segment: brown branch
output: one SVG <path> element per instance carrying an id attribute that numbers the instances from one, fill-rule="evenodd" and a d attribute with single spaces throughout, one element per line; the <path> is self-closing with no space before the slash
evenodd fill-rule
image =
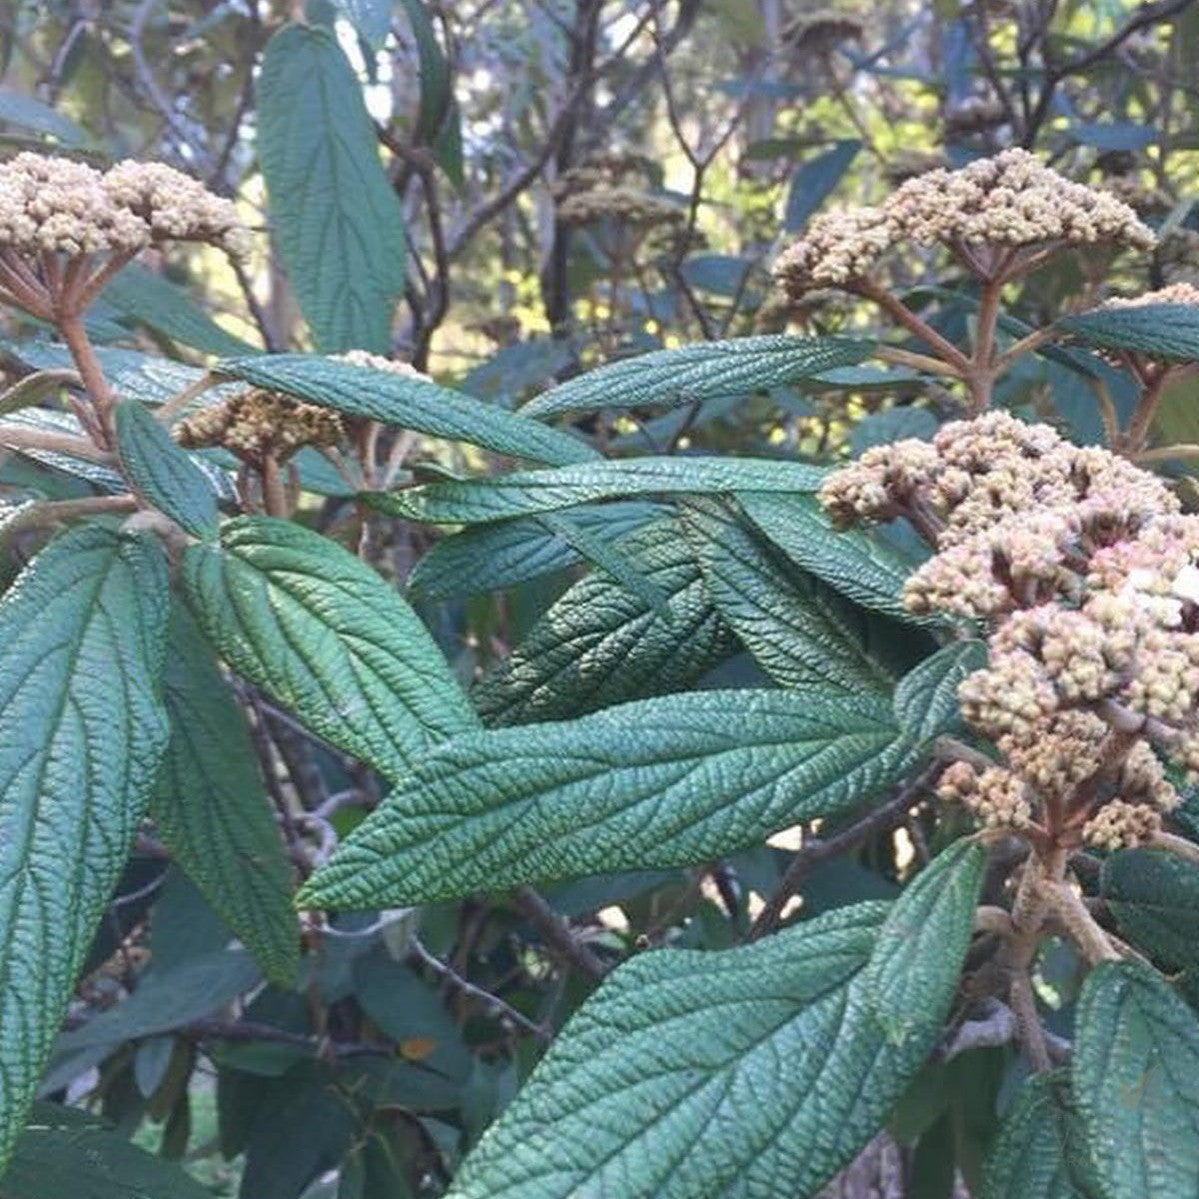
<path id="1" fill-rule="evenodd" d="M 796 854 L 774 893 L 749 930 L 748 940 L 755 941 L 775 929 L 787 904 L 799 891 L 814 868 L 825 861 L 858 847 L 875 834 L 890 830 L 902 823 L 907 813 L 946 766 L 944 762 L 933 762 L 901 787 L 896 794 L 853 824 L 828 838 L 806 841 Z"/>
<path id="2" fill-rule="evenodd" d="M 513 900 L 516 907 L 542 934 L 547 942 L 566 962 L 575 967 L 592 980 L 598 981 L 604 977 L 608 969 L 604 962 L 577 939 L 568 921 L 552 908 L 544 898 L 530 886 L 522 886 L 513 891 Z"/>

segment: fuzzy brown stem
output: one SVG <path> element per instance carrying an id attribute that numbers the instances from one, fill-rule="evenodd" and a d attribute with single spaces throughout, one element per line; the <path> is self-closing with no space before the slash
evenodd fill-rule
<path id="1" fill-rule="evenodd" d="M 278 462 L 272 455 L 268 454 L 263 457 L 260 467 L 260 476 L 262 483 L 264 509 L 268 516 L 288 517 L 290 512 L 284 485 Z"/>
<path id="2" fill-rule="evenodd" d="M 90 441 L 73 435 L 14 425 L 0 424 L 0 445 L 19 451 L 26 449 L 56 452 L 98 463 L 109 463 L 112 457 Z"/>
<path id="3" fill-rule="evenodd" d="M 1148 847 L 1172 853 L 1199 866 L 1199 846 L 1189 840 L 1167 832 L 1159 831 L 1145 843 Z"/>
<path id="4" fill-rule="evenodd" d="M 1117 960 L 1120 956 L 1111 944 L 1103 930 L 1089 913 L 1070 883 L 1063 881 L 1045 888 L 1045 895 L 1049 909 L 1057 918 L 1064 930 L 1091 964 L 1107 960 Z"/>
<path id="5" fill-rule="evenodd" d="M 916 337 L 932 348 L 941 360 L 954 367 L 964 376 L 969 372 L 972 363 L 965 354 L 908 308 L 897 298 L 873 280 L 863 279 L 854 283 L 851 290 L 872 300 Z"/>
<path id="6" fill-rule="evenodd" d="M 73 359 L 96 417 L 96 428 L 90 431 L 104 450 L 115 447 L 115 431 L 113 425 L 112 410 L 114 398 L 86 331 L 80 313 L 58 314 L 56 325 Z"/>

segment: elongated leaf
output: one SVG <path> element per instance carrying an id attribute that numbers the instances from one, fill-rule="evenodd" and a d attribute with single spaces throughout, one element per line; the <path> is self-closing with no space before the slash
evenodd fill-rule
<path id="1" fill-rule="evenodd" d="M 1087 975 L 1077 1007 L 1072 1083 L 1091 1155 L 1104 1184 L 1105 1199 L 1144 1199 L 1148 1196 L 1179 1196 L 1199 1194 L 1199 1025 L 1194 1014 L 1154 970 L 1136 961 L 1102 962 Z"/>
<path id="2" fill-rule="evenodd" d="M 86 134 L 76 123 L 63 113 L 25 93 L 9 88 L 0 89 L 0 124 L 10 125 L 39 134 L 50 135 L 65 146 L 75 147 L 83 145 L 88 139 Z"/>
<path id="3" fill-rule="evenodd" d="M 416 131 L 422 140 L 431 141 L 441 129 L 451 99 L 449 67 L 436 36 L 430 16 L 421 0 L 400 0 L 410 23 L 417 50 L 420 79 L 420 108 Z"/>
<path id="4" fill-rule="evenodd" d="M 1063 1075 L 1049 1073 L 1034 1076 L 1023 1083 L 1008 1111 L 986 1161 L 981 1199 L 1098 1199 L 1099 1193 L 1087 1181 L 1090 1174 L 1089 1151 L 1069 1091 L 1068 1079 Z"/>
<path id="5" fill-rule="evenodd" d="M 304 889 L 301 899 L 337 907 L 398 906 L 460 897 L 475 890 L 502 889 L 528 882 L 555 882 L 613 870 L 665 868 L 699 862 L 752 845 L 795 823 L 863 805 L 912 761 L 912 746 L 900 737 L 885 703 L 811 688 L 802 693 L 763 691 L 697 692 L 629 703 L 574 720 L 458 736 L 422 758 Z"/>
<path id="6" fill-rule="evenodd" d="M 518 646 L 482 679 L 472 693 L 476 707 L 488 724 L 517 724 L 583 714 L 621 701 L 685 689 L 733 652 L 736 640 L 714 607 L 682 529 L 675 520 L 653 523 L 622 543 L 622 550 L 666 598 L 666 615 L 603 574 L 591 574 L 570 588 L 532 627 Z"/>
<path id="7" fill-rule="evenodd" d="M 4 1193 L 11 1199 L 211 1199 L 211 1192 L 175 1164 L 137 1148 L 127 1138 L 80 1110 L 43 1102 L 36 1107 L 18 1143 L 4 1181 Z"/>
<path id="8" fill-rule="evenodd" d="M 889 912 L 867 968 L 865 981 L 871 1006 L 891 1045 L 903 1046 L 913 1041 L 931 1050 L 957 988 L 959 970 L 970 941 L 975 910 L 986 864 L 986 852 L 975 842 L 959 841 L 936 857 L 904 891 Z"/>
<path id="9" fill-rule="evenodd" d="M 666 404 L 671 406 L 719 396 L 743 395 L 811 377 L 833 368 L 856 365 L 871 354 L 872 342 L 838 337 L 811 339 L 780 335 L 766 335 L 697 344 L 673 350 L 659 351 L 607 364 L 551 389 L 527 403 L 521 410 L 525 415 L 541 417 L 588 409 L 624 409 Z"/>
<path id="10" fill-rule="evenodd" d="M 564 570 L 583 561 L 583 555 L 569 540 L 548 528 L 538 517 L 531 517 L 470 528 L 439 540 L 418 562 L 408 580 L 412 592 L 435 600 L 458 594 L 483 592 L 512 586 L 540 576 Z M 643 501 L 612 502 L 595 508 L 581 507 L 558 519 L 568 520 L 593 535 L 614 542 L 669 513 L 666 507 Z"/>
<path id="11" fill-rule="evenodd" d="M 388 514 L 431 523 L 485 523 L 576 506 L 605 499 L 657 493 L 694 494 L 756 492 L 789 494 L 814 491 L 826 472 L 816 467 L 771 459 L 696 457 L 644 457 L 625 460 L 588 463 L 545 470 L 516 472 L 488 480 L 443 482 L 394 492 L 363 493 L 362 498 L 373 507 Z"/>
<path id="12" fill-rule="evenodd" d="M 923 743 L 956 728 L 960 722 L 957 695 L 959 685 L 971 673 L 984 667 L 987 659 L 985 643 L 977 640 L 967 640 L 946 645 L 907 674 L 896 689 L 894 700 L 895 715 L 900 725 L 913 739 Z"/>
<path id="13" fill-rule="evenodd" d="M 142 1038 L 167 1032 L 215 1011 L 261 984 L 261 974 L 253 958 L 242 949 L 222 949 L 191 957 L 164 971 L 150 970 L 129 997 L 100 1013 L 86 1023 L 65 1033 L 59 1040 L 57 1050 L 60 1056 L 90 1047 L 110 1047 L 125 1040 Z"/>
<path id="14" fill-rule="evenodd" d="M 182 572 L 188 601 L 206 636 L 236 671 L 257 684 L 320 736 L 389 775 L 398 773 L 433 742 L 475 726 L 475 717 L 440 652 L 414 612 L 373 570 L 341 547 L 294 523 L 271 518 L 244 516 L 224 526 L 219 546 L 192 545 L 185 551 Z"/>
<path id="15" fill-rule="evenodd" d="M 404 285 L 406 251 L 402 210 L 380 162 L 375 134 L 356 76 L 331 33 L 317 26 L 287 24 L 276 33 L 266 47 L 257 89 L 258 153 L 268 193 L 272 225 L 296 295 L 319 350 L 331 352 L 358 348 L 387 353 L 394 304 Z"/>
<path id="16" fill-rule="evenodd" d="M 128 265 L 105 286 L 102 296 L 122 314 L 175 341 L 213 355 L 235 356 L 256 352 L 256 347 L 227 331 L 200 308 L 186 291 L 161 275 L 136 262 Z"/>
<path id="17" fill-rule="evenodd" d="M 738 494 L 737 498 L 746 513 L 771 541 L 798 564 L 864 607 L 909 622 L 913 619 L 900 599 L 903 583 L 911 569 L 911 565 L 878 539 L 857 528 L 842 532 L 834 530 L 817 501 L 808 495 L 771 496 Z"/>
<path id="18" fill-rule="evenodd" d="M 1150 954 L 1164 966 L 1175 969 L 1199 967 L 1199 868 L 1169 852 L 1146 849 L 1129 849 L 1112 854 L 1104 863 L 1101 893 L 1118 921 L 1122 933 L 1139 949 Z"/>
<path id="19" fill-rule="evenodd" d="M 611 1195 L 626 1199 L 777 1199 L 812 1195 L 872 1137 L 928 1052 L 927 1045 L 888 1048 L 869 1008 L 863 968 L 885 906 L 867 903 L 821 916 L 756 944 L 723 952 L 670 951 L 641 955 L 618 969 L 570 1021 L 521 1092 L 466 1160 L 447 1199 L 568 1199 L 584 1195 Z"/>
<path id="20" fill-rule="evenodd" d="M 870 631 L 861 611 L 806 573 L 796 569 L 763 540 L 717 506 L 696 504 L 684 509 L 683 524 L 701 566 L 707 590 L 717 610 L 765 671 L 783 687 L 801 688 L 816 682 L 852 693 L 861 691 L 888 692 L 896 681 L 885 658 L 870 651 Z"/>
<path id="21" fill-rule="evenodd" d="M 0 676 L 0 926 L 0 1167 L 20 1133 L 45 1059 L 97 922 L 123 867 L 167 738 L 166 720 L 157 688 L 165 638 L 167 578 L 166 556 L 154 539 L 124 537 L 105 526 L 81 526 L 56 538 L 22 573 L 0 603 L 0 638 L 5 660 Z"/>
<path id="22" fill-rule="evenodd" d="M 125 480 L 119 473 L 101 464 L 63 452 L 17 446 L 16 450 L 19 454 L 53 470 L 83 481 L 100 491 L 114 494 L 127 492 Z M 87 437 L 76 418 L 70 414 L 49 409 L 29 408 L 8 414 L 3 421 L 4 426 L 82 437 Z"/>
<path id="23" fill-rule="evenodd" d="M 804 163 L 792 177 L 785 213 L 784 226 L 788 232 L 798 232 L 823 203 L 835 188 L 851 165 L 862 147 L 862 142 L 857 139 L 840 140 L 829 150 Z"/>
<path id="24" fill-rule="evenodd" d="M 208 477 L 184 450 L 177 446 L 161 422 L 138 401 L 123 401 L 116 406 L 115 417 L 119 457 L 125 474 L 136 493 L 188 531 L 199 537 L 215 535 L 218 518 L 216 499 Z"/>
<path id="25" fill-rule="evenodd" d="M 635 562 L 606 540 L 596 537 L 557 512 L 544 513 L 540 518 L 546 527 L 565 540 L 588 560 L 594 568 L 604 573 L 638 598 L 647 606 L 666 619 L 670 618 L 666 597 L 654 583 L 641 573 Z"/>
<path id="26" fill-rule="evenodd" d="M 270 978 L 284 986 L 292 982 L 299 965 L 299 934 L 290 900 L 291 874 L 281 837 L 260 776 L 256 756 L 242 712 L 189 611 L 177 604 L 171 614 L 169 648 L 163 684 L 164 699 L 171 722 L 171 737 L 150 805 L 151 813 L 176 862 L 198 884 L 211 906 L 255 955 Z"/>
<path id="27" fill-rule="evenodd" d="M 1087 345 L 1101 348 L 1132 351 L 1160 359 L 1189 361 L 1199 359 L 1199 307 L 1181 304 L 1154 304 L 1142 306 L 1093 310 L 1061 319 L 1054 326 Z"/>
<path id="28" fill-rule="evenodd" d="M 426 380 L 312 355 L 280 354 L 221 362 L 217 372 L 350 414 L 452 440 L 474 444 L 508 456 L 556 465 L 585 462 L 599 457 L 594 450 L 575 437 Z"/>

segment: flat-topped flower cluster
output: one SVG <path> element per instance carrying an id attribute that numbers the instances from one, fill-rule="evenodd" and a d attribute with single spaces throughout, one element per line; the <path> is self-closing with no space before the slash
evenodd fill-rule
<path id="1" fill-rule="evenodd" d="M 232 202 L 212 194 L 201 183 L 161 163 L 121 162 L 103 172 L 76 161 L 24 152 L 0 166 L 0 246 L 31 257 L 47 252 L 70 256 L 108 252 L 131 255 L 149 246 L 172 240 L 207 242 L 239 256 L 246 250 L 246 232 Z"/>
<path id="2" fill-rule="evenodd" d="M 820 498 L 838 526 L 907 516 L 938 551 L 906 583 L 904 602 L 915 613 L 942 612 L 989 626 L 989 665 L 966 678 L 958 694 L 966 722 L 993 741 L 1005 760 L 988 770 L 957 762 L 942 779 L 942 796 L 965 803 L 984 823 L 1022 829 L 1061 843 L 1136 844 L 1159 830 L 1161 814 L 1179 803 L 1158 754 L 1199 777 L 1199 518 L 1185 514 L 1164 482 L 1104 449 L 1070 445 L 1048 426 L 1025 424 L 1002 412 L 946 424 L 931 443 L 911 440 L 874 448 L 826 480 Z"/>
<path id="3" fill-rule="evenodd" d="M 814 219 L 803 237 L 780 256 L 774 274 L 792 297 L 814 288 L 834 286 L 850 288 L 868 276 L 887 250 L 903 242 L 926 247 L 941 244 L 968 261 L 981 277 L 1011 277 L 1035 264 L 1037 252 L 1066 247 L 1105 244 L 1149 250 L 1156 238 L 1132 208 L 1109 191 L 1073 182 L 1041 164 L 1035 156 L 1021 149 L 1010 149 L 957 170 L 935 169 L 908 179 L 880 205 L 839 210 Z"/>

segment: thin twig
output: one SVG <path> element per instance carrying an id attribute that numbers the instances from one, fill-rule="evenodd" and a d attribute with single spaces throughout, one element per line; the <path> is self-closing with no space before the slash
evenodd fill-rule
<path id="1" fill-rule="evenodd" d="M 938 761 L 930 764 L 900 788 L 895 795 L 851 825 L 830 837 L 807 841 L 796 854 L 774 893 L 749 930 L 748 940 L 754 941 L 769 933 L 776 927 L 787 904 L 799 891 L 814 868 L 823 862 L 859 846 L 872 836 L 898 826 L 912 807 L 945 767 L 945 763 Z"/>
<path id="2" fill-rule="evenodd" d="M 516 907 L 543 935 L 548 944 L 567 962 L 595 981 L 602 979 L 608 971 L 605 963 L 577 939 L 568 921 L 552 908 L 544 898 L 530 886 L 520 886 L 513 893 L 513 899 Z"/>

